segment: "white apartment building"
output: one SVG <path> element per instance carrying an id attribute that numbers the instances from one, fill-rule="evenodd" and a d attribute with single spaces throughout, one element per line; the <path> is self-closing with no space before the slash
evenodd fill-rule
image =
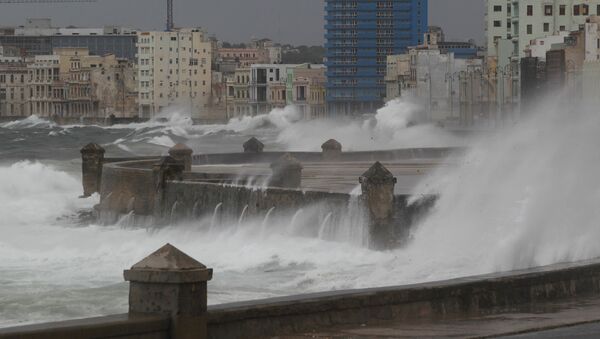
<path id="1" fill-rule="evenodd" d="M 526 56 L 525 51 L 531 40 L 565 32 L 576 31 L 585 23 L 588 16 L 600 14 L 600 0 L 487 0 L 485 20 L 486 24 L 486 41 L 488 53 L 488 57 L 497 57 L 497 41 L 504 39 L 510 39 L 513 43 L 513 57 L 521 58 Z"/>
<path id="2" fill-rule="evenodd" d="M 198 29 L 187 28 L 170 31 L 139 32 L 137 46 L 139 105 L 139 115 L 143 118 L 151 118 L 168 109 L 178 109 L 190 112 L 193 119 L 201 119 L 208 109 L 211 93 L 211 74 L 212 46 L 205 32 Z"/>

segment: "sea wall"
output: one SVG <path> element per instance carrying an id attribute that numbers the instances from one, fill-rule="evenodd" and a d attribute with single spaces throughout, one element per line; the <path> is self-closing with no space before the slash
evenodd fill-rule
<path id="1" fill-rule="evenodd" d="M 517 311 L 536 303 L 557 301 L 572 297 L 595 296 L 600 295 L 600 260 L 579 263 L 555 265 L 525 270 L 470 277 L 444 281 L 402 286 L 320 293 L 222 305 L 209 307 L 208 338 L 257 338 L 312 331 L 342 325 L 374 324 L 385 321 L 407 322 L 451 319 L 457 317 L 486 315 Z"/>
<path id="2" fill-rule="evenodd" d="M 526 311 L 543 303 L 561 302 L 571 298 L 600 296 L 600 259 L 553 265 L 529 269 L 409 285 L 327 292 L 217 305 L 207 307 L 207 282 L 212 279 L 213 270 L 168 244 L 123 272 L 125 279 L 130 282 L 129 314 L 0 329 L 0 339 L 111 338 L 163 339 L 214 338 L 259 338 L 291 335 L 328 329 L 334 326 L 369 324 L 391 321 L 410 324 L 416 321 L 440 321 L 460 318 Z"/>
<path id="3" fill-rule="evenodd" d="M 165 188 L 164 204 L 162 208 L 161 215 L 168 221 L 200 218 L 218 213 L 219 220 L 228 217 L 236 220 L 243 214 L 249 218 L 266 215 L 270 210 L 273 217 L 286 213 L 290 216 L 297 210 L 311 206 L 320 209 L 313 216 L 317 219 L 331 211 L 336 211 L 332 218 L 338 218 L 347 211 L 350 198 L 349 194 L 321 192 L 276 188 L 261 188 L 204 182 L 184 182 L 169 181 Z"/>
<path id="4" fill-rule="evenodd" d="M 102 169 L 102 173 L 100 187 L 100 204 L 96 208 L 99 214 L 100 220 L 105 223 L 113 223 L 117 220 L 119 216 L 133 212 L 135 215 L 146 216 L 152 215 L 154 210 L 154 202 L 156 190 L 153 173 L 153 165 L 159 161 L 159 158 L 147 160 L 132 160 L 121 162 L 105 163 Z"/>
<path id="5" fill-rule="evenodd" d="M 118 314 L 109 316 L 33 325 L 4 329 L 0 329 L 0 339 L 89 339 L 94 338 L 113 339 L 171 339 L 170 333 L 171 321 L 169 317 L 160 315 L 126 314 Z"/>

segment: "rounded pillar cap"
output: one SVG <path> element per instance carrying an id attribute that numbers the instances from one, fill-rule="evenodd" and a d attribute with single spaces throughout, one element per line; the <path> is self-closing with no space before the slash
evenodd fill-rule
<path id="1" fill-rule="evenodd" d="M 333 139 L 329 139 L 329 140 L 322 144 L 321 148 L 323 149 L 321 150 L 336 150 L 341 151 L 342 149 L 342 145 L 337 140 Z"/>

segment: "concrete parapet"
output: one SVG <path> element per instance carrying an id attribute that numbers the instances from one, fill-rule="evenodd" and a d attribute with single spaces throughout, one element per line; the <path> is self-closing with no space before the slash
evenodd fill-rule
<path id="1" fill-rule="evenodd" d="M 301 176 L 303 167 L 299 161 L 290 154 L 286 153 L 270 165 L 272 171 L 272 175 L 270 183 L 270 186 L 274 187 L 291 188 L 299 188 L 301 184 Z"/>
<path id="2" fill-rule="evenodd" d="M 264 144 L 254 137 L 253 137 L 246 141 L 243 145 L 244 153 L 262 153 L 264 148 Z"/>
<path id="3" fill-rule="evenodd" d="M 186 145 L 181 143 L 178 143 L 169 150 L 169 154 L 171 157 L 184 163 L 184 169 L 187 173 L 191 171 L 193 150 Z"/>
<path id="4" fill-rule="evenodd" d="M 342 150 L 342 146 L 337 140 L 333 139 L 330 139 L 327 141 L 321 146 L 322 150 L 322 156 L 323 160 L 329 161 L 334 160 L 338 160 L 341 158 Z"/>
<path id="5" fill-rule="evenodd" d="M 377 249 L 383 249 L 393 247 L 396 240 L 389 236 L 394 233 L 393 217 L 394 215 L 394 187 L 397 181 L 393 174 L 379 162 L 377 162 L 359 178 L 363 197 L 370 215 L 370 223 L 369 227 L 370 239 L 370 246 Z"/>
<path id="6" fill-rule="evenodd" d="M 130 282 L 129 303 L 129 313 L 134 314 L 165 314 L 171 317 L 170 339 L 201 339 L 207 337 L 207 281 L 212 280 L 212 270 L 171 245 L 167 244 L 124 272 L 124 279 Z"/>
<path id="7" fill-rule="evenodd" d="M 81 149 L 82 161 L 82 181 L 84 193 L 83 192 L 83 197 L 88 197 L 95 193 L 99 192 L 100 187 L 105 150 L 99 145 L 95 143 L 90 143 Z"/>

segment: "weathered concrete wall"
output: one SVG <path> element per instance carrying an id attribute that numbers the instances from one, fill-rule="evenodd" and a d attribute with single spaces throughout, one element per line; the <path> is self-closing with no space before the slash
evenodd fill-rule
<path id="1" fill-rule="evenodd" d="M 42 324 L 0 329 L 0 339 L 85 339 L 96 338 L 141 339 L 170 339 L 170 321 L 169 316 L 132 314 L 122 314 L 102 317 Z"/>
<path id="2" fill-rule="evenodd" d="M 220 305 L 209 307 L 208 338 L 254 338 L 288 334 L 326 328 L 337 325 L 371 323 L 390 320 L 411 322 L 426 319 L 438 320 L 461 315 L 479 315 L 492 314 L 515 309 L 523 304 L 553 301 L 571 297 L 596 295 L 600 294 L 600 261 L 572 264 L 562 264 L 527 270 L 510 272 L 413 285 L 322 293 Z"/>
<path id="3" fill-rule="evenodd" d="M 274 214 L 294 212 L 301 208 L 317 204 L 325 211 L 345 211 L 347 207 L 350 196 L 346 194 L 306 191 L 275 188 L 262 189 L 205 182 L 183 182 L 169 181 L 166 186 L 164 203 L 161 213 L 165 221 L 200 218 L 204 216 L 212 215 L 217 205 L 221 203 L 221 214 L 237 220 L 245 208 L 247 217 L 263 215 L 272 208 Z"/>
<path id="4" fill-rule="evenodd" d="M 152 215 L 154 204 L 155 187 L 152 166 L 158 159 L 150 160 L 138 160 L 134 161 L 104 164 L 102 174 L 100 194 L 101 200 L 98 207 L 101 221 L 107 223 L 114 223 L 119 215 L 126 214 L 133 211 L 137 215 Z"/>

